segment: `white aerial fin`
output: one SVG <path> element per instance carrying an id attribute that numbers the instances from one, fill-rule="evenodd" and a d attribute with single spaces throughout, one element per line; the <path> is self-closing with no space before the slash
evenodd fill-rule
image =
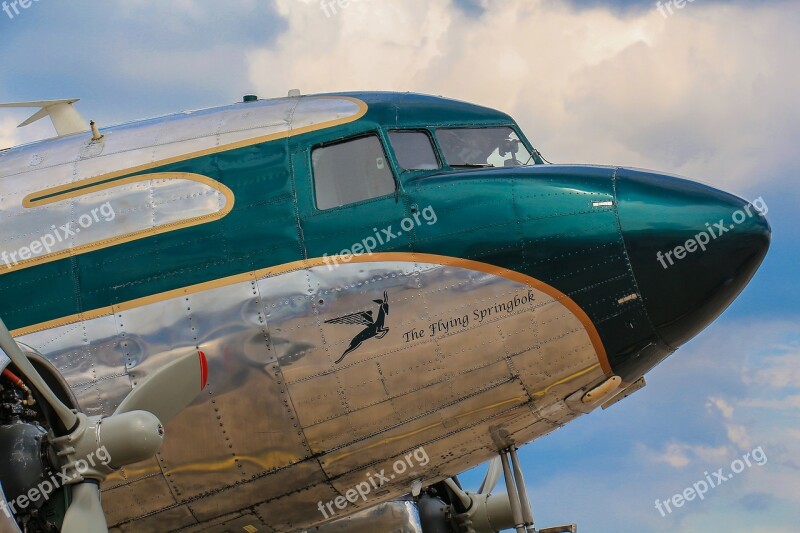
<path id="1" fill-rule="evenodd" d="M 75 108 L 73 104 L 79 101 L 79 99 L 65 99 L 61 100 L 38 101 L 9 103 L 0 103 L 0 108 L 16 108 L 37 107 L 41 108 L 37 112 L 17 127 L 23 127 L 31 124 L 47 116 L 49 116 L 56 130 L 58 136 L 63 136 L 90 130 L 90 126 L 81 116 Z"/>

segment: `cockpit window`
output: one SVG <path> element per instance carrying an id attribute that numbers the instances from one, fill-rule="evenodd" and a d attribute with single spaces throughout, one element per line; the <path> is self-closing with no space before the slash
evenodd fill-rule
<path id="1" fill-rule="evenodd" d="M 377 136 L 372 135 L 316 149 L 312 152 L 312 160 L 317 208 L 324 210 L 393 193 L 396 187 L 394 177 L 388 164 L 382 143 Z"/>
<path id="2" fill-rule="evenodd" d="M 508 127 L 492 127 L 490 128 L 450 128 L 437 130 L 437 136 L 447 162 L 452 167 L 477 168 L 490 167 L 508 167 L 534 165 L 535 161 L 514 130 Z"/>
<path id="3" fill-rule="evenodd" d="M 389 137 L 399 164 L 404 170 L 435 170 L 441 168 L 435 152 L 429 135 L 425 132 L 408 130 L 409 131 L 394 130 L 389 132 Z"/>

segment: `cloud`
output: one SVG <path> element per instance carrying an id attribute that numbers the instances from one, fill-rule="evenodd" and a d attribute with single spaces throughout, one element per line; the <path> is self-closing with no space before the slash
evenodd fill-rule
<path id="1" fill-rule="evenodd" d="M 213 106 L 236 101 L 248 91 L 246 53 L 251 47 L 270 46 L 285 22 L 277 16 L 272 0 L 239 0 L 229 3 L 188 0 L 157 2 L 142 0 L 111 0 L 99 4 L 90 2 L 42 2 L 22 18 L 2 27 L 4 48 L 3 67 L 0 77 L 0 101 L 10 101 L 83 97 L 78 109 L 103 125 L 192 108 Z"/>
<path id="2" fill-rule="evenodd" d="M 717 409 L 722 415 L 726 420 L 732 420 L 734 408 L 723 399 L 711 397 L 706 405 L 710 412 L 712 407 Z"/>
<path id="3" fill-rule="evenodd" d="M 797 3 L 693 4 L 667 20 L 653 8 L 624 14 L 609 8 L 579 10 L 568 3 L 533 0 L 483 1 L 484 13 L 460 9 L 450 1 L 409 0 L 354 3 L 328 18 L 316 0 L 277 0 L 278 12 L 287 19 L 287 28 L 274 45 L 249 53 L 249 77 L 261 94 L 279 95 L 296 86 L 306 92 L 372 89 L 432 92 L 504 109 L 516 116 L 533 140 L 553 161 L 631 164 L 682 173 L 741 190 L 761 188 L 777 179 L 780 169 L 800 167 L 793 140 L 800 136 L 800 115 L 796 101 L 800 80 L 800 71 L 786 68 L 800 44 L 800 35 L 794 30 L 800 21 Z"/>
<path id="4" fill-rule="evenodd" d="M 691 460 L 687 453 L 688 447 L 687 445 L 675 443 L 670 443 L 662 453 L 650 452 L 650 457 L 653 461 L 664 463 L 674 468 L 682 468 L 687 466 L 690 464 Z"/>
<path id="5" fill-rule="evenodd" d="M 16 127 L 39 109 L 35 108 L 21 108 L 19 109 L 0 109 L 0 149 L 3 149 L 54 137 L 56 136 L 56 132 L 51 120 L 47 117 L 43 118 L 31 125 L 21 128 Z"/>
<path id="6" fill-rule="evenodd" d="M 789 395 L 783 398 L 773 400 L 760 398 L 756 398 L 740 402 L 740 405 L 745 407 L 754 408 L 776 410 L 796 410 L 800 411 L 800 395 Z M 797 436 L 800 437 L 800 431 Z"/>
<path id="7" fill-rule="evenodd" d="M 725 399 L 716 397 L 710 397 L 706 406 L 707 409 L 711 415 L 718 411 L 724 421 L 728 440 L 739 449 L 743 451 L 751 450 L 753 447 L 752 440 L 745 425 L 734 423 L 734 408 Z"/>
<path id="8" fill-rule="evenodd" d="M 9 118 L 0 119 L 0 149 L 16 145 L 18 142 L 16 134 L 16 124 L 14 120 Z"/>
<path id="9" fill-rule="evenodd" d="M 768 358 L 765 362 L 768 367 L 756 371 L 752 378 L 747 376 L 747 380 L 755 385 L 766 386 L 776 389 L 800 389 L 800 352 L 794 352 Z"/>
<path id="10" fill-rule="evenodd" d="M 680 442 L 671 442 L 665 447 L 663 451 L 654 451 L 640 444 L 638 448 L 639 455 L 647 462 L 663 463 L 673 468 L 680 469 L 687 467 L 694 461 L 698 461 L 709 464 L 719 464 L 724 462 L 731 454 L 731 449 L 727 446 L 722 446 L 716 447 L 701 445 L 692 445 Z"/>

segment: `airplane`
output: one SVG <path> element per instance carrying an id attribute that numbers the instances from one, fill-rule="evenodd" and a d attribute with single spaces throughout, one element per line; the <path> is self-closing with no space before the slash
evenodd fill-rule
<path id="1" fill-rule="evenodd" d="M 767 254 L 771 232 L 763 206 L 688 179 L 628 167 L 548 164 L 509 114 L 447 98 L 410 93 L 360 92 L 304 95 L 294 89 L 287 97 L 264 99 L 249 94 L 240 103 L 100 128 L 79 116 L 74 99 L 6 104 L 41 108 L 25 125 L 49 116 L 59 136 L 0 151 L 0 370 L 1 531 L 372 532 L 461 533 L 577 531 L 576 524 L 537 529 L 516 450 L 599 408 L 608 408 L 645 386 L 644 375 L 714 321 L 744 289 Z M 457 475 L 486 462 L 489 467 L 479 490 L 463 488 Z"/>

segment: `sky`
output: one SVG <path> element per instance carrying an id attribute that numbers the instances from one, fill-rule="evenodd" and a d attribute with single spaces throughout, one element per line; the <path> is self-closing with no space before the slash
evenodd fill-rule
<path id="1" fill-rule="evenodd" d="M 78 111 L 102 126 L 156 115 L 235 102 L 248 92 L 271 98 L 296 88 L 305 93 L 351 90 L 401 90 L 443 95 L 493 107 L 512 114 L 538 149 L 552 162 L 630 165 L 684 175 L 751 199 L 763 198 L 773 230 L 773 244 L 762 268 L 742 295 L 719 320 L 648 375 L 648 387 L 606 411 L 595 412 L 520 450 L 539 527 L 576 521 L 586 532 L 794 532 L 800 520 L 800 286 L 795 276 L 800 246 L 797 176 L 800 169 L 800 70 L 796 68 L 800 39 L 800 1 L 692 1 L 681 7 L 665 2 L 586 0 L 352 0 L 347 7 L 324 8 L 318 0 L 175 0 L 164 2 L 140 0 L 72 1 L 39 0 L 12 18 L 0 10 L 0 102 L 79 97 Z M 654 502 L 666 500 L 755 449 L 763 450 L 765 465 L 754 464 L 697 499 L 662 517 Z M 54 135 L 46 120 L 21 130 L 15 127 L 30 114 L 27 110 L 0 110 L 0 148 Z M 464 484 L 477 489 L 483 470 L 478 469 L 463 476 Z"/>

